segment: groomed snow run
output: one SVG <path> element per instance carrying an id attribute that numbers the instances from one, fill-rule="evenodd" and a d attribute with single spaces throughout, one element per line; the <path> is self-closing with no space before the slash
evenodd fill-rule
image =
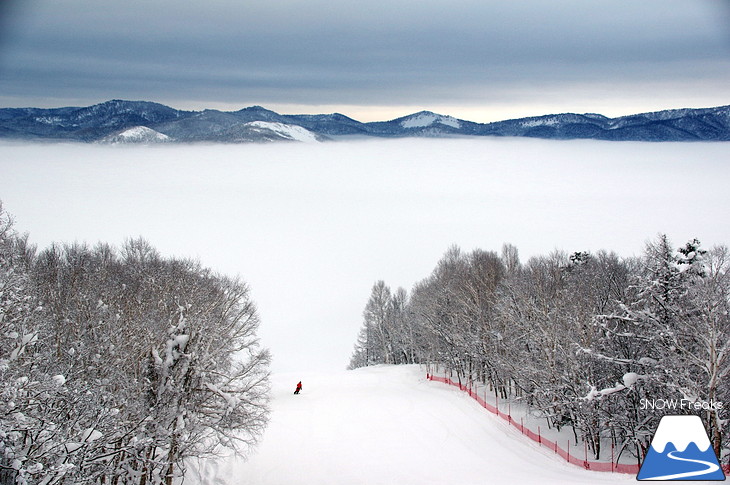
<path id="1" fill-rule="evenodd" d="M 627 483 L 635 481 L 635 476 L 587 471 L 567 463 L 547 450 L 525 438 L 517 431 L 486 411 L 464 393 L 440 383 L 427 381 L 418 366 L 377 366 L 358 370 L 324 374 L 279 374 L 272 376 L 271 421 L 260 444 L 247 461 L 233 457 L 193 464 L 186 477 L 185 484 L 226 485 L 412 485 L 555 484 Z M 292 395 L 299 379 L 303 384 L 302 395 Z"/>

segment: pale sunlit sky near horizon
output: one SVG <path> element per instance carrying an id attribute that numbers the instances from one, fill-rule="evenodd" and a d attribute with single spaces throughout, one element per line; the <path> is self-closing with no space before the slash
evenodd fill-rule
<path id="1" fill-rule="evenodd" d="M 715 0 L 611 0 L 496 1 L 376 0 L 369 1 L 281 0 L 275 2 L 138 0 L 113 1 L 77 0 L 11 0 L 0 3 L 0 107 L 86 106 L 112 99 L 149 100 L 184 109 L 212 108 L 233 110 L 256 104 L 284 113 L 317 113 L 340 112 L 361 121 L 386 120 L 425 109 L 479 122 L 559 112 L 595 112 L 610 116 L 673 108 L 730 105 L 730 2 Z"/>

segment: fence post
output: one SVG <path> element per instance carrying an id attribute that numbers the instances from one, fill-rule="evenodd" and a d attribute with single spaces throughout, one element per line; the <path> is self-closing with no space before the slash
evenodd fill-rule
<path id="1" fill-rule="evenodd" d="M 611 447 L 611 471 L 613 474 L 614 470 L 614 444 L 612 440 Z"/>
<path id="2" fill-rule="evenodd" d="M 541 430 L 539 425 L 538 427 L 538 443 L 542 444 L 541 443 Z"/>

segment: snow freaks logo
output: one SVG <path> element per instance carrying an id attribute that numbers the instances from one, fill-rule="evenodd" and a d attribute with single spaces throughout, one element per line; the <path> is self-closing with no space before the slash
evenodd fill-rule
<path id="1" fill-rule="evenodd" d="M 699 416 L 691 415 L 663 416 L 647 453 L 636 480 L 694 480 L 721 481 L 725 480 L 725 475 L 720 467 L 709 439 Z"/>
<path id="2" fill-rule="evenodd" d="M 723 403 L 715 401 L 705 402 L 701 402 L 691 401 L 687 399 L 650 399 L 642 398 L 640 401 L 640 409 L 645 410 L 676 410 L 694 410 L 698 411 L 702 410 L 719 411 L 723 408 Z"/>

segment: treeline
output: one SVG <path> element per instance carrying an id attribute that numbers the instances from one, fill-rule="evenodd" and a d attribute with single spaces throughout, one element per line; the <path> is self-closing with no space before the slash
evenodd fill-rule
<path id="1" fill-rule="evenodd" d="M 664 234 L 648 244 L 641 258 L 621 258 L 609 252 L 567 254 L 558 251 L 520 263 L 516 247 L 506 244 L 500 253 L 478 250 L 466 253 L 454 246 L 447 251 L 430 275 L 415 285 L 409 295 L 402 288 L 392 292 L 382 280 L 375 284 L 364 311 L 364 321 L 349 368 L 385 363 L 425 363 L 447 368 L 462 382 L 481 381 L 502 398 L 521 399 L 556 428 L 569 427 L 588 443 L 595 458 L 600 456 L 602 443 L 614 443 L 619 454 L 628 453 L 643 458 L 662 413 L 696 413 L 702 417 L 717 455 L 726 454 L 729 442 L 725 428 L 730 413 L 730 254 L 725 246 L 704 250 L 696 239 L 675 250 Z M 684 399 L 684 407 L 673 410 L 646 409 L 647 404 L 666 399 Z"/>
<path id="2" fill-rule="evenodd" d="M 256 442 L 267 422 L 269 353 L 259 347 L 256 336 L 259 320 L 247 286 L 240 281 L 216 274 L 193 261 L 163 257 L 145 240 L 131 240 L 118 249 L 102 243 L 94 247 L 78 244 L 51 247 L 39 252 L 28 244 L 28 238 L 15 233 L 9 215 L 0 208 L 0 484 L 170 484 L 183 474 L 186 457 L 210 455 L 223 447 L 244 451 Z"/>

